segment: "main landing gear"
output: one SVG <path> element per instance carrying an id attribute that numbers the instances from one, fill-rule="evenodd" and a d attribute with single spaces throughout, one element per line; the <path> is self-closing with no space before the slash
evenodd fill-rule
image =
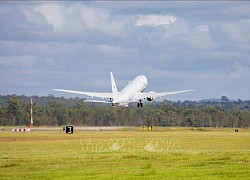
<path id="1" fill-rule="evenodd" d="M 137 103 L 137 107 L 140 108 L 141 107 L 142 108 L 143 107 L 143 103 L 141 102 L 143 100 L 139 100 L 141 101 L 139 103 Z"/>

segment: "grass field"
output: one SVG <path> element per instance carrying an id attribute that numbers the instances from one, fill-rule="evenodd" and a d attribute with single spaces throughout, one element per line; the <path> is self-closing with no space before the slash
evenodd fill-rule
<path id="1" fill-rule="evenodd" d="M 61 131 L 33 131 L 29 133 L 15 132 L 11 132 L 8 128 L 4 130 L 0 131 L 0 179 L 104 179 L 223 179 L 250 179 L 250 129 L 239 129 L 240 133 L 235 133 L 234 129 L 224 128 L 217 129 L 213 128 L 188 128 L 170 127 L 166 128 L 158 127 L 154 127 L 153 132 L 148 132 L 137 127 L 129 127 L 127 128 L 118 128 L 112 131 L 90 131 L 76 130 L 73 134 L 69 135 Z"/>

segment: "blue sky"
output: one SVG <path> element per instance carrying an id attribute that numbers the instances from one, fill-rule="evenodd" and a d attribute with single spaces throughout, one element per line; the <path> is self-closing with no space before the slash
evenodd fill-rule
<path id="1" fill-rule="evenodd" d="M 0 2 L 0 95 L 10 94 L 43 95 L 53 94 L 57 96 L 67 96 L 67 94 L 52 91 L 53 88 L 60 88 L 87 91 L 111 92 L 109 72 L 113 71 L 119 90 L 130 80 L 137 75 L 142 74 L 147 75 L 149 83 L 147 91 L 171 91 L 187 89 L 195 89 L 196 93 L 189 93 L 165 97 L 171 100 L 197 100 L 211 98 L 218 98 L 225 95 L 231 99 L 250 99 L 250 2 L 215 2 L 190 2 L 139 2 L 126 1 L 94 2 L 43 2 Z"/>

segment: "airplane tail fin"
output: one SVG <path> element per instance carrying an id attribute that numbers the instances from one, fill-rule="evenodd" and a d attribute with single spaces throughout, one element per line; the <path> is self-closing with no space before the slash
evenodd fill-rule
<path id="1" fill-rule="evenodd" d="M 111 80 L 112 89 L 112 93 L 117 94 L 118 92 L 116 84 L 114 79 L 113 72 L 110 72 Z"/>

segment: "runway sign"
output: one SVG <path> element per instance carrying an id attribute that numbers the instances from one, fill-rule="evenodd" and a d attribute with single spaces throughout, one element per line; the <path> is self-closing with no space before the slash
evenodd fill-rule
<path id="1" fill-rule="evenodd" d="M 67 126 L 63 128 L 63 131 L 67 132 L 65 133 L 68 134 L 73 134 L 73 130 L 74 132 L 73 127 L 74 126 Z"/>

